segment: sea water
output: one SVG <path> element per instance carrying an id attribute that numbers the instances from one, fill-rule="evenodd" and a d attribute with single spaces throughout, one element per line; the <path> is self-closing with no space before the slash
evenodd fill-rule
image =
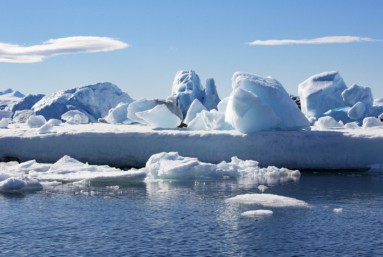
<path id="1" fill-rule="evenodd" d="M 275 181 L 240 179 L 209 179 L 194 181 L 161 180 L 127 183 L 122 181 L 106 184 L 79 185 L 69 184 L 50 186 L 45 185 L 43 190 L 31 193 L 0 193 L 0 256 L 247 256 L 251 255 L 268 256 L 370 256 L 383 255 L 383 176 L 360 173 L 303 173 L 299 180 L 291 181 Z M 228 202 L 227 199 L 242 194 L 262 193 L 266 193 L 295 198 L 309 203 L 307 207 L 268 207 Z M 272 211 L 272 215 L 256 217 L 240 215 L 246 211 L 267 210 Z"/>

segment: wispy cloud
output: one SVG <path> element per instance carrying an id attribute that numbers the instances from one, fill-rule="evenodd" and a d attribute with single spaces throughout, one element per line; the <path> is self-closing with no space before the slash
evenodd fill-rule
<path id="1" fill-rule="evenodd" d="M 267 45 L 271 46 L 280 45 L 304 44 L 327 44 L 342 43 L 363 42 L 380 41 L 382 40 L 377 40 L 365 37 L 345 36 L 328 36 L 330 37 L 325 37 L 312 39 L 292 40 L 257 40 L 249 43 L 245 43 L 251 46 L 256 45 Z"/>
<path id="2" fill-rule="evenodd" d="M 43 61 L 44 59 L 59 55 L 95 52 L 103 52 L 126 48 L 131 46 L 123 42 L 112 38 L 104 37 L 82 36 L 78 36 L 76 37 L 71 37 L 55 39 L 51 39 L 40 45 L 26 46 L 13 45 L 13 44 L 0 43 L 0 62 L 21 63 L 31 63 Z"/>

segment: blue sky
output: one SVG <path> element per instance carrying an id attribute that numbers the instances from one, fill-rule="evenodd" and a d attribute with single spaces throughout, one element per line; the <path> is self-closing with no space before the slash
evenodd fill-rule
<path id="1" fill-rule="evenodd" d="M 383 67 L 383 42 L 379 41 L 325 44 L 257 45 L 245 44 L 258 40 L 293 40 L 312 39 L 333 36 L 352 36 L 383 41 L 383 15 L 383 1 L 222 1 L 89 1 L 26 1 L 10 0 L 0 2 L 0 43 L 24 46 L 40 45 L 47 40 L 82 36 L 105 37 L 115 39 L 131 46 L 113 51 L 59 55 L 44 59 L 40 62 L 24 63 L 0 62 L 0 91 L 10 88 L 26 93 L 41 93 L 48 94 L 61 90 L 101 82 L 112 82 L 134 98 L 165 98 L 170 95 L 173 79 L 178 70 L 195 70 L 203 82 L 208 78 L 214 78 L 221 98 L 228 96 L 231 91 L 231 78 L 235 71 L 249 72 L 262 76 L 271 76 L 279 80 L 288 92 L 297 94 L 298 84 L 311 76 L 322 72 L 338 70 L 348 86 L 355 84 L 371 87 L 375 98 L 383 97 L 382 71 Z"/>

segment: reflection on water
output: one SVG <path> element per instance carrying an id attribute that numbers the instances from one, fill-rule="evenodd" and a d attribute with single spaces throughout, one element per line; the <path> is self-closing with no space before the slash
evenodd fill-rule
<path id="1" fill-rule="evenodd" d="M 285 178 L 255 177 L 220 179 L 205 179 L 185 181 L 173 180 L 148 180 L 144 182 L 129 182 L 123 181 L 99 184 L 78 184 L 46 185 L 42 191 L 31 193 L 0 194 L 0 252 L 9 256 L 27 255 L 32 256 L 50 255 L 93 256 L 117 255 L 122 256 L 130 255 L 155 256 L 161 255 L 172 256 L 190 255 L 197 256 L 232 256 L 255 255 L 267 256 L 316 255 L 324 256 L 345 255 L 351 256 L 360 255 L 368 256 L 379 255 L 383 252 L 383 242 L 381 238 L 381 229 L 383 225 L 383 176 L 379 176 L 357 173 L 304 173 L 299 179 Z M 267 208 L 255 205 L 248 205 L 225 202 L 226 199 L 242 194 L 263 193 L 257 188 L 261 185 L 267 186 L 265 193 L 291 197 L 307 202 L 310 207 Z M 241 216 L 242 212 L 264 209 L 274 212 L 270 217 L 249 217 Z M 343 212 L 333 212 L 337 208 L 342 208 Z"/>

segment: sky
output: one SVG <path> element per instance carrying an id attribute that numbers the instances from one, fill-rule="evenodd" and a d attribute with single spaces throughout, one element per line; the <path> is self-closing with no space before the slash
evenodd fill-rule
<path id="1" fill-rule="evenodd" d="M 170 94 L 174 77 L 179 70 L 195 70 L 204 85 L 207 78 L 214 78 L 221 99 L 231 94 L 231 77 L 237 71 L 249 72 L 262 76 L 270 76 L 278 80 L 290 94 L 297 94 L 299 84 L 313 75 L 328 71 L 338 71 L 349 87 L 355 84 L 371 87 L 375 99 L 383 97 L 382 73 L 383 69 L 383 1 L 325 1 L 287 0 L 277 1 L 241 1 L 178 0 L 172 1 L 102 1 L 94 0 L 38 1 L 2 0 L 0 4 L 0 91 L 10 88 L 26 94 L 49 94 L 62 90 L 102 82 L 112 82 L 135 99 L 167 98 Z"/>

